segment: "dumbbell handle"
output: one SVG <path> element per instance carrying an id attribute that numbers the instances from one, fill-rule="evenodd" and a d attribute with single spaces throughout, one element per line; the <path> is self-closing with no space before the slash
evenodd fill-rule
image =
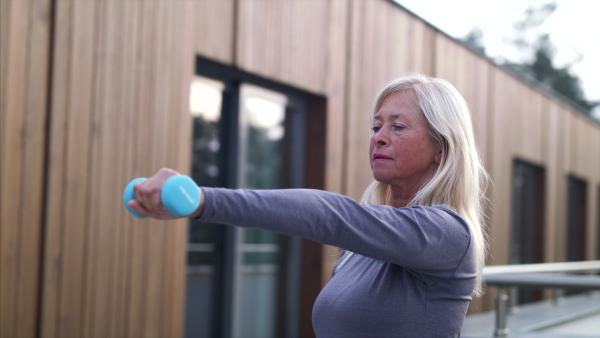
<path id="1" fill-rule="evenodd" d="M 183 175 L 177 175 L 169 178 L 165 182 L 161 191 L 161 200 L 164 206 L 174 215 L 180 217 L 188 216 L 195 212 L 200 204 L 201 196 L 200 189 L 190 177 Z M 124 190 L 123 199 L 125 206 L 131 214 L 138 218 L 147 218 L 138 214 L 135 210 L 128 206 L 128 202 L 135 199 L 135 195 L 134 188 L 135 184 L 147 178 L 136 178 L 130 182 Z"/>

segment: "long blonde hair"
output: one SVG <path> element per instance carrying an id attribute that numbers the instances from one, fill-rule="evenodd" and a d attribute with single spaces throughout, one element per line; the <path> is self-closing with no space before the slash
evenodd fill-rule
<path id="1" fill-rule="evenodd" d="M 450 83 L 442 79 L 428 77 L 421 74 L 411 74 L 389 82 L 380 89 L 371 108 L 371 118 L 377 112 L 384 99 L 394 93 L 401 91 L 412 96 L 419 107 L 427 123 L 430 136 L 442 151 L 442 157 L 436 172 L 418 191 L 407 206 L 423 205 L 428 206 L 443 206 L 451 208 L 464 218 L 468 224 L 474 241 L 477 261 L 477 275 L 474 293 L 477 297 L 482 294 L 482 273 L 487 251 L 487 243 L 484 227 L 484 218 L 482 201 L 486 201 L 484 194 L 489 179 L 481 160 L 476 146 L 471 116 L 466 101 Z M 390 205 L 391 187 L 387 184 L 373 180 L 364 193 L 360 203 Z"/>

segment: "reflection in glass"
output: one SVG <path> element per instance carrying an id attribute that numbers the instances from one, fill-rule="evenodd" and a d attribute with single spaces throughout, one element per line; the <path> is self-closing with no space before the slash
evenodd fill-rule
<path id="1" fill-rule="evenodd" d="M 285 133 L 284 125 L 285 115 L 286 97 L 280 94 L 260 88 L 244 84 L 242 88 L 242 112 L 240 119 L 242 136 L 241 147 L 241 178 L 240 182 L 244 188 L 259 189 L 267 189 L 280 188 L 282 184 L 283 155 L 283 140 Z"/>
<path id="2" fill-rule="evenodd" d="M 285 124 L 287 97 L 281 94 L 250 85 L 243 85 L 241 89 L 240 126 L 240 160 L 239 181 L 241 187 L 255 189 L 273 189 L 286 187 L 284 172 L 285 150 Z M 238 272 L 240 296 L 238 310 L 237 332 L 249 337 L 275 337 L 276 329 L 278 285 L 280 266 L 282 259 L 282 236 L 271 232 L 257 229 L 243 229 L 240 239 L 241 271 Z"/>
<path id="3" fill-rule="evenodd" d="M 197 77 L 191 82 L 190 95 L 190 110 L 193 120 L 192 161 L 191 177 L 201 186 L 220 186 L 219 156 L 220 158 L 219 125 L 224 84 L 221 82 L 202 77 Z M 210 337 L 211 320 L 213 320 L 211 308 L 213 283 L 216 235 L 215 225 L 191 221 L 189 226 L 187 294 L 186 299 L 186 337 Z"/>

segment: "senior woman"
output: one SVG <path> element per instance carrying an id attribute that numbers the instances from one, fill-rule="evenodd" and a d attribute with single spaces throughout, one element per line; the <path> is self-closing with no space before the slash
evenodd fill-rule
<path id="1" fill-rule="evenodd" d="M 288 235 L 302 237 L 343 248 L 331 278 L 318 297 L 313 307 L 313 327 L 318 337 L 418 337 L 459 336 L 472 294 L 478 295 L 481 291 L 481 276 L 486 250 L 481 207 L 483 184 L 487 177 L 476 148 L 470 114 L 464 99 L 448 81 L 412 74 L 387 83 L 378 93 L 371 110 L 372 129 L 369 154 L 374 180 L 366 190 L 360 204 L 345 196 L 318 190 L 236 190 L 201 187 L 202 203 L 193 216 L 207 222 L 266 229 Z M 135 185 L 136 199 L 128 204 L 141 215 L 163 219 L 174 218 L 161 203 L 159 195 L 163 182 L 177 172 L 162 168 L 154 177 Z"/>

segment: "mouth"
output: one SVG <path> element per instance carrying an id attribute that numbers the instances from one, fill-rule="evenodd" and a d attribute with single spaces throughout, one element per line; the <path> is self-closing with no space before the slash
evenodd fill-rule
<path id="1" fill-rule="evenodd" d="M 392 158 L 388 156 L 378 153 L 376 153 L 372 155 L 373 162 L 378 162 L 383 161 L 392 160 Z"/>

